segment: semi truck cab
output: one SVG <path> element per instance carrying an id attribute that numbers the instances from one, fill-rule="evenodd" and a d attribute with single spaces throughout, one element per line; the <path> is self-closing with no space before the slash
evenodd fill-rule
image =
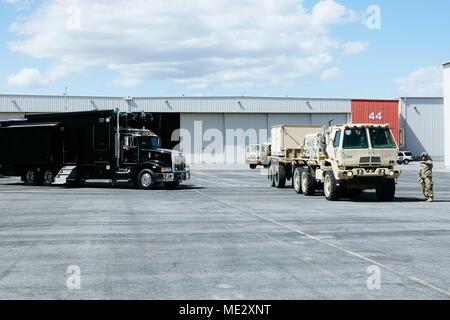
<path id="1" fill-rule="evenodd" d="M 128 173 L 132 176 L 136 176 L 136 183 L 141 188 L 149 188 L 148 183 L 153 184 L 163 183 L 168 187 L 173 187 L 178 186 L 180 182 L 190 179 L 190 169 L 186 164 L 186 158 L 179 152 L 172 150 L 160 148 L 160 140 L 159 136 L 149 130 L 141 129 L 143 130 L 127 130 L 121 131 L 121 154 L 118 173 L 124 172 Z M 136 171 L 143 171 L 148 174 L 144 176 Z M 148 172 L 146 170 L 152 171 Z"/>

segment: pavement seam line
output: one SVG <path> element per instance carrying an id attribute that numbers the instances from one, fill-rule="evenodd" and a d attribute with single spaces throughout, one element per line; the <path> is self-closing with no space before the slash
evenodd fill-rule
<path id="1" fill-rule="evenodd" d="M 264 217 L 253 212 L 247 209 L 244 209 L 237 206 L 216 198 L 194 189 L 195 192 L 199 194 L 204 196 L 245 213 L 249 214 L 260 219 L 274 224 L 306 237 L 312 240 L 318 241 L 322 244 L 360 259 L 370 263 L 404 278 L 411 281 L 426 287 L 435 291 L 450 297 L 450 291 L 440 288 L 429 283 L 419 278 L 404 272 L 400 271 L 357 253 L 338 246 L 332 243 L 315 236 L 313 236 L 302 231 L 278 222 L 269 218 Z"/>

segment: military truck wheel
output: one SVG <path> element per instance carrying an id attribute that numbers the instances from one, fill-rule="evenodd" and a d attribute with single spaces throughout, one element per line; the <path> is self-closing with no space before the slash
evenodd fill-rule
<path id="1" fill-rule="evenodd" d="M 137 185 L 139 189 L 148 190 L 153 189 L 156 185 L 156 181 L 154 173 L 151 170 L 147 169 L 143 169 L 138 175 L 137 181 Z"/>
<path id="2" fill-rule="evenodd" d="M 53 184 L 54 180 L 54 175 L 52 171 L 50 170 L 46 170 L 43 176 L 43 182 L 44 186 L 49 186 Z"/>
<path id="3" fill-rule="evenodd" d="M 37 184 L 38 177 L 37 176 L 36 172 L 32 170 L 28 170 L 25 175 L 25 183 L 28 185 L 33 186 Z"/>
<path id="4" fill-rule="evenodd" d="M 298 195 L 303 193 L 301 183 L 301 168 L 296 168 L 294 171 L 293 181 L 293 185 L 294 189 Z"/>
<path id="5" fill-rule="evenodd" d="M 314 178 L 311 173 L 310 169 L 308 168 L 303 168 L 301 171 L 301 185 L 302 193 L 306 196 L 310 196 L 314 195 L 316 182 Z"/>
<path id="6" fill-rule="evenodd" d="M 257 167 L 257 165 L 253 164 L 251 164 L 249 165 L 250 169 L 255 170 Z"/>
<path id="7" fill-rule="evenodd" d="M 275 187 L 280 189 L 285 188 L 286 184 L 286 172 L 284 167 L 280 165 L 278 165 L 276 169 L 274 177 Z"/>
<path id="8" fill-rule="evenodd" d="M 395 180 L 393 179 L 388 179 L 383 183 L 379 185 L 376 189 L 376 193 L 377 195 L 378 201 L 383 202 L 389 202 L 393 201 L 395 197 L 396 187 Z"/>
<path id="9" fill-rule="evenodd" d="M 168 189 L 174 189 L 176 188 L 181 184 L 177 181 L 173 181 L 175 182 L 168 182 L 164 183 L 165 187 Z"/>
<path id="10" fill-rule="evenodd" d="M 327 172 L 325 173 L 324 182 L 324 192 L 325 198 L 329 201 L 338 201 L 340 197 L 340 189 L 337 183 L 337 181 L 333 173 L 334 172 Z"/>
<path id="11" fill-rule="evenodd" d="M 274 174 L 274 169 L 271 165 L 268 170 L 268 174 L 269 184 L 270 187 L 275 187 Z"/>

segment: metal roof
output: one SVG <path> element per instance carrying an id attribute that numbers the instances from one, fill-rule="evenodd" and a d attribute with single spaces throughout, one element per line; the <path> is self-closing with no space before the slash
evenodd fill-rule
<path id="1" fill-rule="evenodd" d="M 139 112 L 139 111 L 169 113 L 346 113 L 351 114 L 351 99 L 311 98 L 267 97 L 151 97 L 115 97 L 81 96 L 31 95 L 14 95 L 0 94 L 0 112 L 31 113 L 56 112 L 68 112 L 113 109 L 119 108 L 124 111 Z"/>

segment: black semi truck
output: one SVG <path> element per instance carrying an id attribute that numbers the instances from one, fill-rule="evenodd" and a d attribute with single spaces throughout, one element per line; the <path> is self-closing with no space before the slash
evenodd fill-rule
<path id="1" fill-rule="evenodd" d="M 116 182 L 127 181 L 142 189 L 151 189 L 160 184 L 165 184 L 167 188 L 174 188 L 184 181 L 190 179 L 190 170 L 183 155 L 179 152 L 160 148 L 160 138 L 149 129 L 153 120 L 152 114 L 146 113 L 124 113 L 117 110 L 26 115 L 24 119 L 0 122 L 0 174 L 7 176 L 20 176 L 24 182 L 30 185 L 42 185 L 63 184 L 78 186 L 91 179 L 102 180 L 107 179 Z"/>

